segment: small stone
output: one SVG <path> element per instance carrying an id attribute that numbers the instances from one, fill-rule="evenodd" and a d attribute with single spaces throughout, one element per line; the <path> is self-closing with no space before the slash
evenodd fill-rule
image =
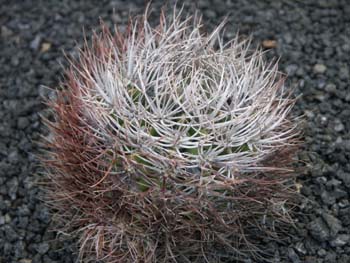
<path id="1" fill-rule="evenodd" d="M 339 199 L 347 196 L 347 192 L 339 188 L 338 188 L 336 189 L 332 192 L 332 195 L 337 199 Z"/>
<path id="2" fill-rule="evenodd" d="M 17 214 L 21 216 L 21 217 L 24 216 L 28 216 L 32 213 L 31 212 L 27 205 L 23 204 L 22 206 L 18 207 L 17 212 Z"/>
<path id="3" fill-rule="evenodd" d="M 317 81 L 317 85 L 318 89 L 323 89 L 326 85 L 326 81 L 323 79 L 318 79 Z"/>
<path id="4" fill-rule="evenodd" d="M 13 35 L 13 34 L 12 30 L 11 30 L 5 26 L 3 26 L 5 25 L 1 26 L 1 37 L 6 38 L 7 38 Z"/>
<path id="5" fill-rule="evenodd" d="M 339 122 L 341 123 L 337 123 L 334 127 L 334 129 L 336 132 L 340 132 L 344 130 L 345 129 L 345 125 L 344 127 L 343 123 Z"/>
<path id="6" fill-rule="evenodd" d="M 47 208 L 45 207 L 40 207 L 40 208 L 37 218 L 41 221 L 45 223 L 49 223 L 50 221 L 50 214 Z"/>
<path id="7" fill-rule="evenodd" d="M 334 178 L 330 179 L 332 180 L 327 181 L 326 186 L 333 187 L 331 186 L 336 187 L 337 187 L 341 185 L 342 183 L 341 181 Z"/>
<path id="8" fill-rule="evenodd" d="M 18 180 L 15 176 L 13 179 L 12 179 L 6 184 L 8 189 L 8 194 L 12 200 L 15 200 L 17 196 L 18 186 L 19 185 Z"/>
<path id="9" fill-rule="evenodd" d="M 36 250 L 38 253 L 43 255 L 44 254 L 48 251 L 50 247 L 48 243 L 44 242 L 42 243 L 41 243 L 36 246 Z"/>
<path id="10" fill-rule="evenodd" d="M 41 46 L 41 50 L 39 50 L 43 53 L 47 52 L 51 47 L 51 43 L 47 42 L 43 43 Z"/>
<path id="11" fill-rule="evenodd" d="M 303 242 L 300 242 L 296 243 L 294 247 L 296 251 L 302 254 L 305 255 L 307 254 L 307 251 Z"/>
<path id="12" fill-rule="evenodd" d="M 344 148 L 348 151 L 350 151 L 350 140 L 345 140 L 344 143 Z"/>
<path id="13" fill-rule="evenodd" d="M 17 240 L 18 236 L 15 230 L 9 225 L 5 225 L 4 228 L 5 235 L 6 239 L 10 242 L 13 242 Z"/>
<path id="14" fill-rule="evenodd" d="M 315 239 L 321 242 L 326 241 L 327 241 L 330 235 L 329 229 L 328 228 L 321 218 L 317 218 L 309 223 L 308 227 L 309 227 L 311 234 Z"/>
<path id="15" fill-rule="evenodd" d="M 315 178 L 315 180 L 318 184 L 323 185 L 327 183 L 327 178 L 325 176 L 322 176 Z"/>
<path id="16" fill-rule="evenodd" d="M 317 253 L 320 257 L 324 257 L 327 253 L 325 249 L 322 248 L 318 250 Z"/>
<path id="17" fill-rule="evenodd" d="M 337 90 L 336 85 L 332 83 L 330 83 L 325 86 L 325 90 L 329 93 L 334 94 Z"/>
<path id="18" fill-rule="evenodd" d="M 314 65 L 313 69 L 314 73 L 318 74 L 322 74 L 325 73 L 326 69 L 327 71 L 327 67 L 323 64 L 317 64 L 315 65 Z"/>
<path id="19" fill-rule="evenodd" d="M 295 183 L 295 187 L 297 192 L 300 193 L 303 187 L 303 185 L 299 183 Z"/>
<path id="20" fill-rule="evenodd" d="M 330 242 L 330 245 L 333 247 L 340 247 L 346 245 L 350 240 L 350 235 L 345 234 L 341 234 L 339 235 L 335 238 L 335 239 Z"/>
<path id="21" fill-rule="evenodd" d="M 12 150 L 9 154 L 8 157 L 8 161 L 11 163 L 16 163 L 18 161 L 19 157 L 18 151 L 15 149 L 16 150 Z"/>
<path id="22" fill-rule="evenodd" d="M 336 175 L 337 177 L 342 180 L 344 184 L 348 187 L 350 187 L 350 173 L 347 173 L 341 170 L 336 173 Z M 346 141 L 344 141 L 343 146 L 346 150 L 348 150 L 347 148 Z M 350 145 L 349 146 L 350 148 Z"/>
<path id="23" fill-rule="evenodd" d="M 343 199 L 339 201 L 338 204 L 340 208 L 345 208 L 349 206 L 350 204 L 350 203 L 348 199 Z"/>
<path id="24" fill-rule="evenodd" d="M 339 71 L 339 76 L 341 80 L 349 80 L 349 68 L 346 66 L 344 66 L 340 68 Z"/>
<path id="25" fill-rule="evenodd" d="M 305 70 L 301 67 L 300 66 L 296 72 L 296 74 L 299 78 L 300 77 L 304 76 L 305 72 Z M 303 87 L 305 86 L 305 81 L 301 80 L 300 82 L 300 86 Z"/>
<path id="26" fill-rule="evenodd" d="M 330 234 L 333 236 L 334 236 L 342 229 L 342 225 L 340 220 L 339 220 L 335 217 L 332 215 L 328 213 L 322 213 L 322 218 L 324 219 L 330 230 Z"/>
<path id="27" fill-rule="evenodd" d="M 337 263 L 336 258 L 337 258 L 337 254 L 331 251 L 327 251 L 329 252 L 326 254 L 324 262 L 331 263 Z"/>
<path id="28" fill-rule="evenodd" d="M 314 112 L 309 110 L 305 110 L 304 113 L 308 119 L 313 119 L 315 117 L 315 113 Z"/>
<path id="29" fill-rule="evenodd" d="M 315 94 L 315 98 L 320 102 L 321 102 L 325 101 L 326 97 L 324 93 L 322 92 L 318 92 Z"/>
<path id="30" fill-rule="evenodd" d="M 269 49 L 278 47 L 277 46 L 277 41 L 275 40 L 264 40 L 262 43 L 262 45 L 263 47 Z"/>
<path id="31" fill-rule="evenodd" d="M 341 255 L 338 261 L 338 263 L 349 263 L 350 261 L 350 256 L 345 254 Z"/>
<path id="32" fill-rule="evenodd" d="M 5 224 L 5 217 L 4 216 L 0 216 L 0 226 Z"/>
<path id="33" fill-rule="evenodd" d="M 41 39 L 42 37 L 40 35 L 36 35 L 36 37 L 32 40 L 30 44 L 30 48 L 34 50 L 38 50 L 40 45 Z"/>
<path id="34" fill-rule="evenodd" d="M 321 7 L 326 8 L 330 8 L 332 5 L 332 1 L 323 0 L 319 0 L 318 3 Z"/>
<path id="35" fill-rule="evenodd" d="M 19 117 L 17 120 L 17 127 L 22 130 L 26 128 L 30 123 L 28 119 L 28 118 L 23 117 Z"/>
<path id="36" fill-rule="evenodd" d="M 22 259 L 18 261 L 21 263 L 32 263 L 32 259 Z"/>
<path id="37" fill-rule="evenodd" d="M 288 257 L 291 261 L 293 263 L 299 263 L 301 262 L 299 257 L 296 253 L 293 248 L 288 248 Z"/>
<path id="38" fill-rule="evenodd" d="M 3 255 L 7 256 L 5 255 L 10 255 L 14 249 L 13 248 L 12 244 L 8 242 L 5 242 L 5 243 L 2 248 L 3 254 Z"/>
<path id="39" fill-rule="evenodd" d="M 11 218 L 9 214 L 7 213 L 4 218 L 6 224 L 7 224 L 11 222 Z"/>
<path id="40" fill-rule="evenodd" d="M 290 76 L 296 75 L 295 74 L 298 69 L 298 66 L 294 64 L 290 64 L 292 65 L 288 65 L 285 70 L 286 70 L 286 73 Z"/>
<path id="41" fill-rule="evenodd" d="M 215 13 L 216 12 L 210 9 L 206 9 L 208 10 L 205 10 L 205 15 L 209 18 L 216 18 L 217 14 Z"/>
<path id="42" fill-rule="evenodd" d="M 26 245 L 24 241 L 22 240 L 20 240 L 16 242 L 13 247 L 14 247 L 14 252 L 15 258 L 22 258 L 26 253 Z"/>
<path id="43" fill-rule="evenodd" d="M 348 52 L 350 52 L 350 44 L 348 43 L 344 44 L 342 46 L 343 51 Z"/>
<path id="44" fill-rule="evenodd" d="M 348 93 L 345 97 L 345 101 L 350 102 L 350 93 Z"/>
<path id="45" fill-rule="evenodd" d="M 288 44 L 292 43 L 293 39 L 292 35 L 288 32 L 285 34 L 284 33 L 283 39 L 284 37 L 284 41 Z"/>
<path id="46" fill-rule="evenodd" d="M 17 227 L 18 226 L 20 228 L 25 229 L 27 226 L 29 222 L 29 221 L 28 217 L 20 217 L 18 221 Z"/>
<path id="47" fill-rule="evenodd" d="M 333 205 L 336 201 L 335 197 L 332 195 L 327 191 L 323 191 L 321 195 L 321 196 L 323 203 L 327 204 L 328 205 Z"/>

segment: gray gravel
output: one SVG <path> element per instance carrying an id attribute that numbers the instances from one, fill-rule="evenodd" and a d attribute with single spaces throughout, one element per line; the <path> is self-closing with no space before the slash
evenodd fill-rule
<path id="1" fill-rule="evenodd" d="M 309 171 L 299 177 L 304 198 L 296 216 L 296 227 L 291 227 L 284 242 L 263 241 L 264 246 L 274 262 L 350 263 L 350 121 L 350 5 L 347 0 L 274 1 L 220 0 L 186 1 L 188 9 L 198 8 L 203 14 L 209 30 L 229 13 L 229 20 L 226 35 L 231 38 L 238 31 L 243 35 L 252 35 L 255 44 L 273 47 L 267 57 L 280 56 L 280 69 L 289 75 L 288 84 L 295 89 L 295 95 L 302 95 L 294 110 L 295 114 L 305 114 L 307 119 L 304 129 L 306 143 L 304 151 L 299 154 L 299 158 L 308 163 Z M 98 25 L 100 16 L 109 24 L 118 23 L 125 24 L 129 13 L 139 14 L 144 8 L 144 1 L 101 0 L 67 1 L 12 1 L 0 0 L 0 193 L 0 263 L 74 262 L 76 258 L 74 243 L 55 238 L 54 226 L 50 224 L 51 216 L 40 200 L 40 190 L 36 183 L 39 177 L 36 159 L 33 154 L 39 150 L 35 142 L 43 135 L 48 135 L 40 120 L 39 114 L 48 115 L 39 96 L 53 96 L 43 86 L 56 87 L 63 71 L 59 64 L 66 64 L 62 50 L 69 54 L 76 54 L 76 47 L 82 44 L 83 26 L 87 32 Z M 156 18 L 162 2 L 154 0 L 153 9 L 158 10 L 151 16 Z"/>

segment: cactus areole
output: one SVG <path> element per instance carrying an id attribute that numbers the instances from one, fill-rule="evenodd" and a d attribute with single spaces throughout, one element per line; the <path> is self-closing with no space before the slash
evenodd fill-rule
<path id="1" fill-rule="evenodd" d="M 278 70 L 276 63 L 265 63 L 261 49 L 251 50 L 248 42 L 237 37 L 224 43 L 222 34 L 223 22 L 211 33 L 203 33 L 201 19 L 189 17 L 182 19 L 181 10 L 167 16 L 162 12 L 158 27 L 151 27 L 146 14 L 131 21 L 123 34 L 115 28 L 112 34 L 103 23 L 100 33 L 94 33 L 91 42 L 83 47 L 77 59 L 73 59 L 56 98 L 48 103 L 56 119 L 47 122 L 51 130 L 51 136 L 46 140 L 49 151 L 45 160 L 48 200 L 63 231 L 79 238 L 80 258 L 85 262 L 217 262 L 225 258 L 239 260 L 251 257 L 257 258 L 266 256 L 261 250 L 261 237 L 279 238 L 280 225 L 288 224 L 289 212 L 294 191 L 292 163 L 298 141 L 298 121 L 289 114 L 295 101 L 284 85 L 284 77 Z"/>

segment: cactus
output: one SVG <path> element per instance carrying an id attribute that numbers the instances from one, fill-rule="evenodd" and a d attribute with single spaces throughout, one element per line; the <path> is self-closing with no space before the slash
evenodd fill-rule
<path id="1" fill-rule="evenodd" d="M 82 261 L 125 262 L 214 262 L 226 258 L 239 260 L 248 257 L 264 257 L 258 242 L 259 235 L 279 239 L 278 226 L 290 222 L 289 213 L 295 192 L 293 158 L 298 142 L 298 118 L 289 115 L 295 101 L 285 87 L 283 74 L 278 71 L 277 63 L 266 63 L 261 50 L 251 50 L 249 41 L 236 37 L 228 42 L 223 42 L 224 21 L 210 34 L 203 33 L 201 18 L 182 18 L 182 10 L 169 16 L 161 13 L 159 26 L 152 28 L 146 15 L 131 20 L 126 32 L 122 33 L 116 28 L 112 34 L 102 22 L 100 33 L 94 33 L 91 43 L 82 48 L 78 59 L 72 61 L 56 99 L 48 103 L 55 117 L 55 121 L 47 121 L 52 135 L 47 141 L 49 151 L 45 160 L 48 200 L 63 231 L 79 238 L 80 256 Z"/>

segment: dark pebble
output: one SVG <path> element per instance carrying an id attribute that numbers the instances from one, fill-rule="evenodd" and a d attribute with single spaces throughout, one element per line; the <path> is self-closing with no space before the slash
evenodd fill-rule
<path id="1" fill-rule="evenodd" d="M 293 248 L 288 248 L 288 257 L 291 261 L 293 263 L 299 263 L 301 262 L 299 257 L 296 253 Z"/>
<path id="2" fill-rule="evenodd" d="M 329 229 L 328 228 L 324 221 L 320 218 L 318 218 L 313 221 L 310 222 L 308 226 L 310 230 L 312 236 L 317 240 L 323 242 L 321 241 L 326 241 L 329 239 L 330 235 Z"/>
<path id="3" fill-rule="evenodd" d="M 36 250 L 39 254 L 43 255 L 44 254 L 48 251 L 50 247 L 48 243 L 44 242 L 45 243 L 41 243 L 36 246 Z"/>
<path id="4" fill-rule="evenodd" d="M 349 243 L 350 239 L 350 235 L 346 234 L 341 234 L 336 237 L 336 238 L 331 241 L 330 240 L 330 245 L 333 247 L 340 247 L 345 245 Z"/>

